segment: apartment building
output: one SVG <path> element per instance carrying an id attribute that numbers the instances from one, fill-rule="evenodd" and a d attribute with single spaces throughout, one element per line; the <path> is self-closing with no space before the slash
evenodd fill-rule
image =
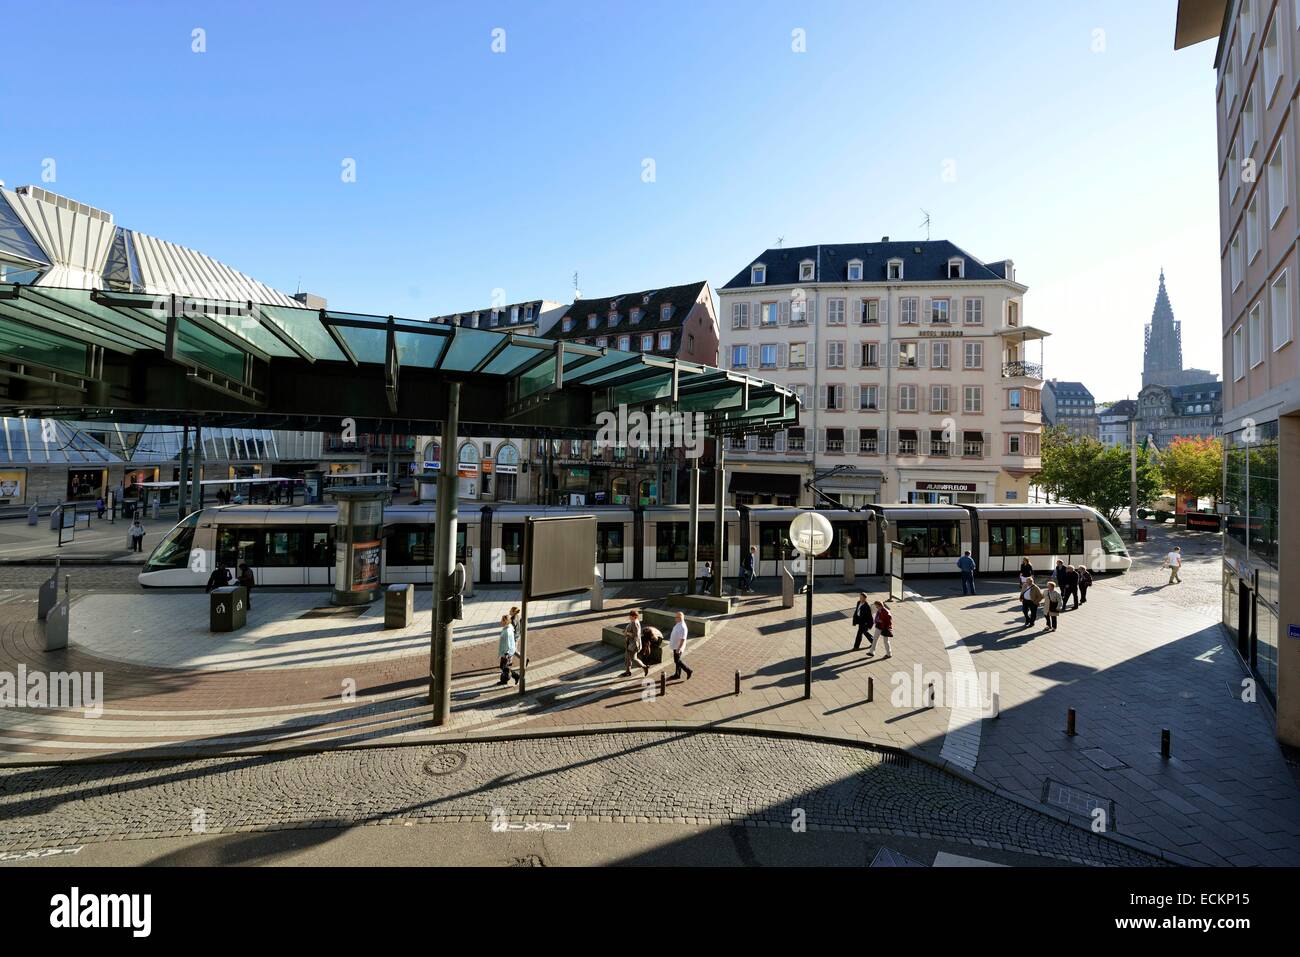
<path id="1" fill-rule="evenodd" d="M 1137 413 L 1137 400 L 1127 399 L 1102 404 L 1098 409 L 1098 437 L 1100 442 L 1107 447 L 1116 446 L 1127 449 L 1130 441 L 1130 426 Z"/>
<path id="2" fill-rule="evenodd" d="M 1300 167 L 1300 112 L 1297 108 L 1300 74 L 1300 12 L 1291 0 L 1179 0 L 1175 36 L 1175 49 L 1217 37 L 1215 56 L 1222 292 L 1224 494 L 1227 516 L 1223 563 L 1223 626 L 1275 708 L 1278 739 L 1300 747 L 1300 647 L 1295 622 L 1300 621 L 1300 552 L 1300 358 L 1294 338 L 1300 270 L 1297 171 Z"/>
<path id="3" fill-rule="evenodd" d="M 1042 407 L 1044 422 L 1048 427 L 1061 426 L 1078 436 L 1098 438 L 1099 431 L 1095 397 L 1082 382 L 1051 379 L 1046 382 L 1042 394 Z"/>
<path id="4" fill-rule="evenodd" d="M 766 249 L 720 289 L 721 364 L 793 387 L 804 406 L 800 427 L 772 436 L 736 436 L 730 441 L 729 500 L 735 503 L 815 504 L 806 481 L 850 507 L 873 502 L 1026 502 L 1030 478 L 1040 467 L 1043 330 L 1025 324 L 1022 285 L 1009 259 L 986 264 L 947 240 L 897 242 L 885 237 L 879 242 Z M 1026 351 L 1036 342 L 1038 361 L 1030 362 Z"/>

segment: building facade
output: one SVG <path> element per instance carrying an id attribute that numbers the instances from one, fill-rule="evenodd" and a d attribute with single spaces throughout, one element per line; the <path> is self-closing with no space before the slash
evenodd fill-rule
<path id="1" fill-rule="evenodd" d="M 1128 449 L 1130 440 L 1130 425 L 1136 416 L 1137 402 L 1130 398 L 1111 403 L 1104 404 L 1098 408 L 1098 439 L 1105 447 L 1117 446 Z"/>
<path id="2" fill-rule="evenodd" d="M 1042 400 L 1044 424 L 1049 427 L 1061 426 L 1078 436 L 1099 438 L 1099 427 L 1095 397 L 1082 382 L 1064 381 L 1052 379 L 1046 382 L 1043 389 Z"/>
<path id="3" fill-rule="evenodd" d="M 1152 440 L 1158 449 L 1164 449 L 1176 438 L 1214 438 L 1222 434 L 1222 382 L 1212 381 L 1194 384 L 1172 386 L 1152 384 L 1142 388 L 1137 401 L 1137 432 L 1139 441 Z"/>
<path id="4" fill-rule="evenodd" d="M 773 436 L 733 437 L 729 450 L 730 502 L 815 504 L 806 481 L 848 506 L 877 502 L 1026 502 L 1030 478 L 1040 467 L 1042 365 L 1041 341 L 1048 333 L 1026 324 L 1023 309 L 1025 286 L 1017 281 L 1011 260 L 986 264 L 947 241 L 890 242 L 887 236 L 881 242 L 766 249 L 720 289 L 721 366 L 750 371 L 793 388 L 802 398 L 801 426 Z M 1037 341 L 1038 361 L 1030 363 L 1027 348 Z"/>
<path id="5" fill-rule="evenodd" d="M 1278 738 L 1300 747 L 1300 641 L 1288 636 L 1300 618 L 1300 505 L 1300 358 L 1294 336 L 1300 280 L 1298 194 L 1300 163 L 1300 111 L 1295 107 L 1300 77 L 1300 24 L 1295 3 L 1265 0 L 1179 0 L 1175 39 L 1176 48 L 1217 37 L 1215 56 L 1222 292 L 1223 418 L 1225 465 L 1223 502 L 1227 509 L 1223 567 L 1223 625 L 1265 694 L 1275 705 Z"/>

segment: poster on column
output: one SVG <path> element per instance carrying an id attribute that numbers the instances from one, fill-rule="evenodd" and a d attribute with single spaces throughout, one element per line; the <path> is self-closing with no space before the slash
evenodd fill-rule
<path id="1" fill-rule="evenodd" d="M 0 471 L 0 504 L 9 505 L 25 504 L 26 484 L 26 469 L 5 469 Z"/>

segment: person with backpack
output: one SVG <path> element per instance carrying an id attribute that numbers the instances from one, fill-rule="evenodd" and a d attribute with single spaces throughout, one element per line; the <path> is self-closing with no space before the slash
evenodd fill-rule
<path id="1" fill-rule="evenodd" d="M 646 625 L 642 627 L 641 638 L 641 646 L 639 658 L 643 666 L 643 675 L 648 676 L 649 669 L 657 652 L 661 648 L 664 637 L 657 627 L 650 625 Z"/>
<path id="2" fill-rule="evenodd" d="M 863 638 L 869 636 L 874 623 L 873 609 L 866 593 L 861 592 L 859 598 L 852 615 L 852 623 L 856 628 L 855 641 L 853 647 L 855 651 L 860 648 Z"/>
<path id="3" fill-rule="evenodd" d="M 512 677 L 517 685 L 520 679 L 519 673 L 510 668 L 512 660 L 516 653 L 515 632 L 508 614 L 501 616 L 501 630 L 499 636 L 498 651 L 501 673 L 498 685 L 507 685 Z"/>
<path id="4" fill-rule="evenodd" d="M 876 642 L 880 638 L 884 639 L 885 653 L 882 660 L 892 657 L 891 639 L 893 635 L 893 623 L 891 614 L 881 601 L 876 601 L 874 605 L 876 610 L 874 618 L 875 632 L 871 644 L 868 649 L 867 656 L 872 657 L 875 653 Z"/>
<path id="5" fill-rule="evenodd" d="M 1076 571 L 1079 577 L 1079 582 L 1080 604 L 1087 602 L 1087 592 L 1093 583 L 1093 579 L 1086 565 L 1080 565 L 1076 566 Z"/>
<path id="6" fill-rule="evenodd" d="M 1064 597 L 1053 581 L 1047 581 L 1044 597 L 1044 607 L 1046 630 L 1055 632 L 1058 627 L 1059 613 L 1064 609 Z"/>
<path id="7" fill-rule="evenodd" d="M 1043 592 L 1037 585 L 1031 575 L 1022 587 L 1020 594 L 1024 619 L 1024 627 L 1032 627 L 1036 621 L 1038 608 L 1043 600 Z"/>

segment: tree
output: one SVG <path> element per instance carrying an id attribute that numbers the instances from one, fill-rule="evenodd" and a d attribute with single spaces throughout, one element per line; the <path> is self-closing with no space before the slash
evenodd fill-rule
<path id="1" fill-rule="evenodd" d="M 1087 497 L 1075 499 L 1096 509 L 1114 524 L 1119 512 L 1130 505 L 1131 485 L 1130 453 L 1127 448 L 1116 445 L 1103 449 Z M 1164 489 L 1163 477 L 1154 455 L 1146 448 L 1139 446 L 1137 452 L 1137 503 L 1140 508 L 1150 506 Z"/>
<path id="2" fill-rule="evenodd" d="M 1223 457 L 1221 440 L 1213 438 L 1177 437 L 1159 455 L 1160 469 L 1167 489 L 1173 492 L 1178 500 L 1186 497 L 1218 496 L 1221 488 Z"/>
<path id="3" fill-rule="evenodd" d="M 1074 435 L 1062 427 L 1045 430 L 1042 443 L 1042 470 L 1037 478 L 1039 486 L 1061 499 L 1094 508 L 1113 522 L 1130 501 L 1130 465 L 1129 450 L 1119 446 L 1106 447 L 1094 438 Z M 1146 449 L 1138 448 L 1138 505 L 1149 505 L 1162 490 L 1160 470 L 1151 454 Z"/>

